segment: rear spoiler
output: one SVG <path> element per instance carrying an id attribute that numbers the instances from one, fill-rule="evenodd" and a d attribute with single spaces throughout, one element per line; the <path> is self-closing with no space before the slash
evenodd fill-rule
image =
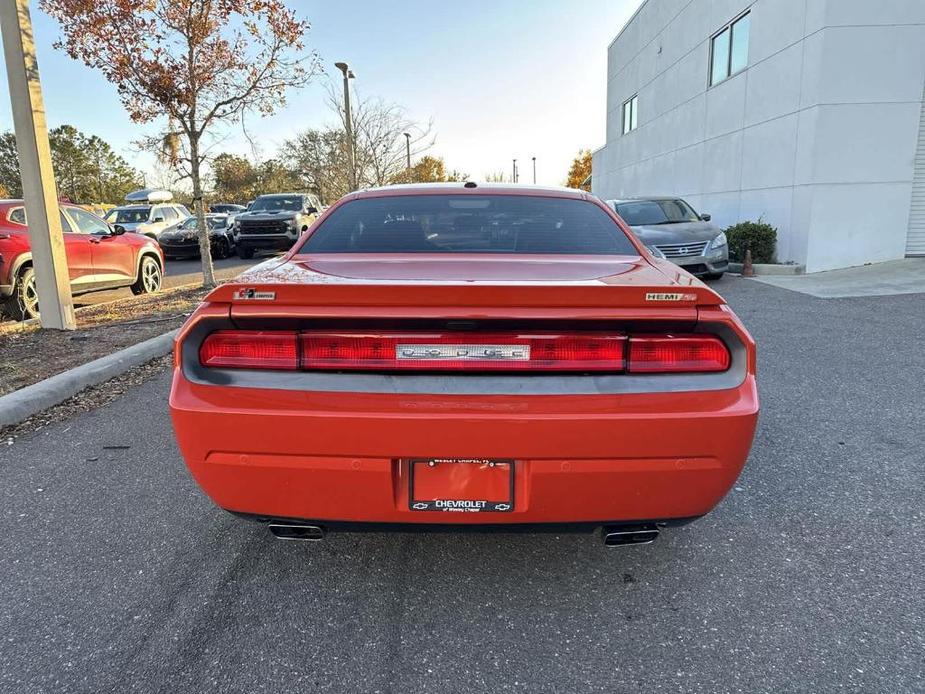
<path id="1" fill-rule="evenodd" d="M 641 286 L 586 284 L 575 285 L 506 283 L 487 284 L 459 283 L 366 283 L 298 284 L 233 282 L 216 288 L 205 299 L 211 303 L 269 307 L 417 307 L 440 308 L 458 307 L 485 308 L 566 308 L 635 309 L 690 308 L 722 305 L 726 302 L 706 286 Z"/>

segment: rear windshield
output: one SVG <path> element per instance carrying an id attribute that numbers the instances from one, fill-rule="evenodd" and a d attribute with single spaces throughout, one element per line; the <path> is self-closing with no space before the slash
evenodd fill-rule
<path id="1" fill-rule="evenodd" d="M 301 253 L 478 253 L 505 254 L 518 253 L 559 254 L 636 255 L 636 250 L 621 229 L 608 214 L 593 203 L 575 199 L 496 195 L 481 197 L 469 195 L 423 195 L 359 199 L 346 203 L 333 212 L 308 238 L 300 249 Z"/>
<path id="2" fill-rule="evenodd" d="M 117 208 L 110 211 L 106 216 L 106 220 L 112 223 L 121 224 L 143 223 L 147 222 L 150 214 L 151 207 L 140 207 L 138 208 Z"/>
<path id="3" fill-rule="evenodd" d="M 635 201 L 615 204 L 615 210 L 629 226 L 658 225 L 699 221 L 699 217 L 686 202 L 680 199 L 670 200 Z"/>
<path id="4" fill-rule="evenodd" d="M 271 196 L 261 196 L 250 206 L 250 211 L 265 211 L 269 212 L 280 211 L 301 211 L 303 207 L 303 198 L 300 196 L 292 196 L 275 195 Z"/>

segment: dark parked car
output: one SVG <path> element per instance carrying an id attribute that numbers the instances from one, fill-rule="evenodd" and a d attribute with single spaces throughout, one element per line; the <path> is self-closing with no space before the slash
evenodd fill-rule
<path id="1" fill-rule="evenodd" d="M 683 199 L 671 197 L 653 197 L 606 201 L 628 225 L 636 235 L 654 254 L 672 261 L 694 275 L 711 279 L 719 279 L 728 268 L 728 246 L 725 234 L 717 227 L 710 223 L 710 214 L 699 214 Z"/>
<path id="2" fill-rule="evenodd" d="M 75 205 L 60 204 L 60 216 L 72 295 L 129 286 L 135 295 L 160 291 L 164 272 L 164 260 L 160 249 L 155 241 L 144 235 L 128 232 L 120 225 L 111 225 L 95 215 Z M 22 200 L 2 200 L 0 204 L 0 300 L 11 317 L 20 320 L 39 317 L 39 306 L 25 209 Z"/>
<path id="3" fill-rule="evenodd" d="M 236 216 L 233 225 L 233 233 L 238 255 L 242 258 L 252 258 L 257 250 L 289 250 L 303 232 L 307 231 L 320 212 L 321 204 L 317 197 L 311 194 L 291 193 L 259 196 L 249 207 L 247 211 Z"/>
<path id="4" fill-rule="evenodd" d="M 200 254 L 197 217 L 189 217 L 176 230 L 162 233 L 159 242 L 165 256 L 170 259 L 198 257 Z M 206 219 L 210 232 L 210 240 L 212 256 L 216 258 L 225 258 L 232 254 L 234 247 L 234 242 L 229 225 L 228 215 L 222 214 L 207 214 Z"/>

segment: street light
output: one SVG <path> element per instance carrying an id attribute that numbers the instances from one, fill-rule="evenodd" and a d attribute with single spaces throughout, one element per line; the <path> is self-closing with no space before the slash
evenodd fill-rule
<path id="1" fill-rule="evenodd" d="M 345 113 L 345 126 L 347 141 L 349 172 L 349 183 L 351 192 L 357 188 L 355 164 L 355 147 L 349 95 L 349 80 L 355 78 L 355 75 L 346 62 L 338 62 L 334 65 L 343 73 L 343 82 Z"/>
<path id="2" fill-rule="evenodd" d="M 411 134 L 407 132 L 402 133 L 406 139 L 406 163 L 409 176 L 409 183 L 410 181 L 411 161 L 410 144 Z"/>
<path id="3" fill-rule="evenodd" d="M 513 159 L 512 174 L 512 183 L 516 183 L 517 181 L 517 158 Z"/>
<path id="4" fill-rule="evenodd" d="M 537 181 L 536 178 L 536 157 L 534 156 L 532 157 L 533 171 L 533 184 L 535 185 Z"/>

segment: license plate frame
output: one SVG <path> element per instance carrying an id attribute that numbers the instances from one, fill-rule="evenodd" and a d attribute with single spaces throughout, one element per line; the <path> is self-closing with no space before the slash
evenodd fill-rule
<path id="1" fill-rule="evenodd" d="M 408 505 L 410 511 L 428 511 L 466 513 L 508 513 L 514 511 L 515 501 L 515 461 L 510 459 L 466 458 L 416 458 L 408 460 L 409 470 Z M 485 466 L 492 470 L 493 476 L 504 470 L 508 475 L 504 487 L 507 493 L 506 498 L 472 498 L 467 493 L 466 498 L 416 498 L 416 475 L 419 480 L 430 470 L 438 466 L 460 465 L 477 466 Z M 420 471 L 420 466 L 424 466 L 425 473 Z M 494 480 L 494 485 L 498 487 L 498 481 Z"/>

